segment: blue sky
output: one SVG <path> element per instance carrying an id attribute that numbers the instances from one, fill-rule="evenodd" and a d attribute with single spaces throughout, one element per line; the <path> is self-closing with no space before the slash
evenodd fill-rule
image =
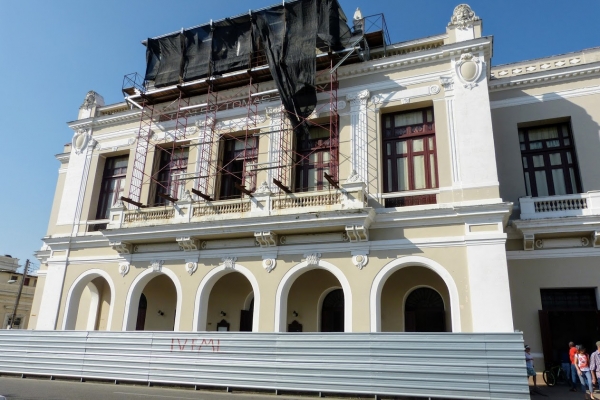
<path id="1" fill-rule="evenodd" d="M 245 12 L 277 3 L 273 0 L 175 0 L 171 1 L 145 0 L 106 0 L 94 2 L 83 2 L 79 0 L 0 0 L 0 75 L 3 79 L 0 100 L 0 131 L 4 152 L 0 159 L 3 182 L 0 191 L 0 254 L 10 254 L 24 262 L 27 257 L 37 264 L 32 253 L 41 247 L 41 238 L 45 236 L 56 183 L 59 163 L 53 156 L 62 152 L 63 144 L 69 142 L 73 134 L 65 123 L 74 120 L 87 91 L 94 90 L 101 94 L 108 104 L 122 101 L 121 86 L 123 75 L 132 72 L 144 72 L 145 48 L 139 43 L 144 39 Z M 598 18 L 600 14 L 600 0 L 505 0 L 499 1 L 473 0 L 468 3 L 483 20 L 484 35 L 494 36 L 494 65 L 564 53 L 600 45 Z M 443 33 L 454 8 L 460 1 L 442 0 L 339 0 L 349 19 L 358 6 L 365 15 L 384 13 L 392 41 L 397 42 Z"/>

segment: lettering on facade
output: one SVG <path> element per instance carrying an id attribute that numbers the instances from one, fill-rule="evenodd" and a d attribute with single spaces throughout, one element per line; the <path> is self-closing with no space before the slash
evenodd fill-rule
<path id="1" fill-rule="evenodd" d="M 171 343 L 170 352 L 196 351 L 199 352 L 203 350 L 206 351 L 216 352 L 220 352 L 220 339 L 184 339 L 186 340 L 172 338 Z"/>
<path id="2" fill-rule="evenodd" d="M 244 108 L 248 107 L 249 103 L 248 99 L 241 99 L 239 100 L 233 100 L 215 104 L 208 106 L 200 108 L 199 111 L 200 113 L 204 113 L 208 111 L 221 111 L 238 108 Z M 263 103 L 277 101 L 281 101 L 280 95 L 277 93 L 272 93 L 254 97 L 251 101 L 251 105 L 257 105 Z"/>

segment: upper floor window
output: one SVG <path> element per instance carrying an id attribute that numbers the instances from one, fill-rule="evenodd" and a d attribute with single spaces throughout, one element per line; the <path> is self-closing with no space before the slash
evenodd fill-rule
<path id="1" fill-rule="evenodd" d="M 306 132 L 296 133 L 295 172 L 294 191 L 298 192 L 302 192 L 318 190 L 323 190 L 328 184 L 325 174 L 331 175 L 334 180 L 337 175 L 337 162 L 338 142 L 337 135 L 332 135 L 328 126 L 311 125 Z"/>
<path id="2" fill-rule="evenodd" d="M 222 141 L 222 151 L 220 175 L 219 199 L 225 199 L 240 198 L 242 193 L 239 187 L 243 187 L 249 191 L 254 191 L 256 187 L 256 171 L 252 166 L 257 163 L 258 151 L 258 138 L 249 133 L 245 136 L 229 138 Z"/>
<path id="3" fill-rule="evenodd" d="M 101 185 L 96 218 L 99 219 L 109 219 L 110 209 L 115 203 L 124 194 L 126 173 L 129 156 L 125 154 L 124 156 L 112 157 L 106 159 Z"/>
<path id="4" fill-rule="evenodd" d="M 168 200 L 159 195 L 163 194 L 176 199 L 182 198 L 185 187 L 185 181 L 180 179 L 182 174 L 187 173 L 188 155 L 188 148 L 182 147 L 168 150 L 160 149 L 158 169 L 155 174 L 156 180 L 154 199 L 154 205 L 165 205 Z"/>
<path id="5" fill-rule="evenodd" d="M 519 129 L 519 138 L 527 195 L 535 197 L 543 196 L 572 194 L 581 192 L 581 185 L 570 128 L 570 124 L 566 122 L 557 124 Z"/>
<path id="6" fill-rule="evenodd" d="M 383 115 L 383 177 L 384 189 L 385 193 L 413 190 L 438 188 L 435 130 L 433 107 L 418 110 L 414 110 Z"/>

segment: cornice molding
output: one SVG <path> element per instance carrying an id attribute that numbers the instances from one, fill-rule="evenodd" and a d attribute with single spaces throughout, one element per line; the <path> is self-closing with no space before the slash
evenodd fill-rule
<path id="1" fill-rule="evenodd" d="M 546 93 L 539 95 L 520 96 L 502 100 L 490 101 L 490 108 L 493 109 L 524 105 L 528 104 L 541 103 L 549 101 L 560 100 L 590 95 L 600 94 L 600 85 L 598 86 L 594 86 L 562 91 Z"/>
<path id="2" fill-rule="evenodd" d="M 535 86 L 542 84 L 546 85 L 550 83 L 561 82 L 591 76 L 595 76 L 600 75 L 600 62 L 599 62 L 552 70 L 497 79 L 491 79 L 488 83 L 489 91 L 495 91 L 510 90 L 517 86 L 521 88 Z"/>

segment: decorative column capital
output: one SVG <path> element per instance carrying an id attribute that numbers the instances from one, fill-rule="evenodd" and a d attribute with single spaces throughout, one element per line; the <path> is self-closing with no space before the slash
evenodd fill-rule
<path id="1" fill-rule="evenodd" d="M 367 102 L 370 94 L 369 90 L 365 89 L 365 90 L 359 92 L 351 93 L 346 96 L 346 98 L 349 102 L 352 110 L 354 110 L 357 108 L 362 107 L 366 107 Z"/>

